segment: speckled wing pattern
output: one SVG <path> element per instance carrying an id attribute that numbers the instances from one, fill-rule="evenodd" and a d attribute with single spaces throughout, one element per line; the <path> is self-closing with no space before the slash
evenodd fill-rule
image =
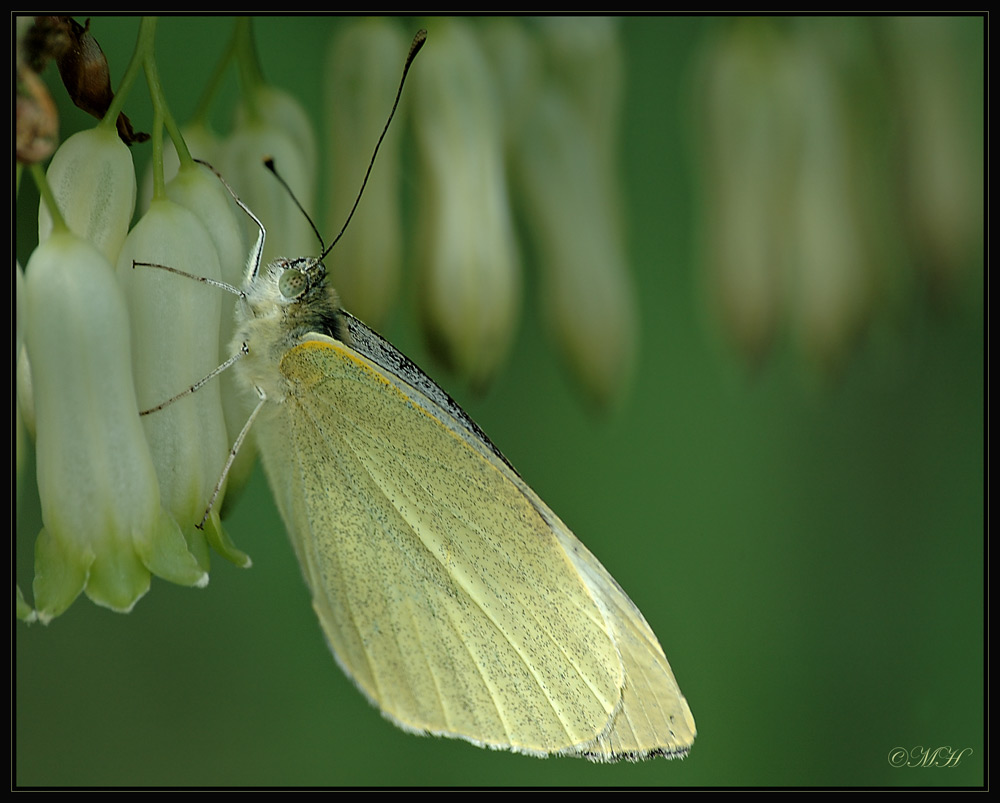
<path id="1" fill-rule="evenodd" d="M 566 754 L 602 761 L 686 755 L 695 735 L 694 720 L 655 635 L 619 585 L 484 438 L 411 383 L 338 340 L 319 335 L 285 352 L 279 367 L 288 384 L 287 398 L 264 413 L 257 435 L 266 468 L 329 643 L 341 667 L 387 718 L 408 731 L 465 739 L 478 745 L 535 755 Z"/>

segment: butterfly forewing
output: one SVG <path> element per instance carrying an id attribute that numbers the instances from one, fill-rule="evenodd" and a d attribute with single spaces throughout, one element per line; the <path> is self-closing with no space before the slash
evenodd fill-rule
<path id="1" fill-rule="evenodd" d="M 531 753 L 572 752 L 610 730 L 612 717 L 621 709 L 625 671 L 604 611 L 543 514 L 551 512 L 513 480 L 517 477 L 490 449 L 456 432 L 435 414 L 435 404 L 344 344 L 320 336 L 288 351 L 280 363 L 290 389 L 280 412 L 285 422 L 268 433 L 286 441 L 261 447 L 269 473 L 279 471 L 289 493 L 276 493 L 313 594 L 315 607 L 339 663 L 377 706 L 403 727 Z"/>

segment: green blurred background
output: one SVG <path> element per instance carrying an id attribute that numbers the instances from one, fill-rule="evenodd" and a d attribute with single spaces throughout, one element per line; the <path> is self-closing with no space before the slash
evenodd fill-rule
<path id="1" fill-rule="evenodd" d="M 712 316 L 696 255 L 698 179 L 692 144 L 693 64 L 705 42 L 731 20 L 686 18 L 628 19 L 621 22 L 627 74 L 623 159 L 630 259 L 640 298 L 641 349 L 634 387 L 619 411 L 607 419 L 589 413 L 545 337 L 528 259 L 525 307 L 512 356 L 488 396 L 473 397 L 432 365 L 406 302 L 384 333 L 442 383 L 626 589 L 658 634 L 696 717 L 699 736 L 688 759 L 605 766 L 569 759 L 539 760 L 401 732 L 380 717 L 341 673 L 327 651 L 281 522 L 259 470 L 226 526 L 255 564 L 246 572 L 216 558 L 209 587 L 198 591 L 158 581 L 127 617 L 98 608 L 82 597 L 49 627 L 14 624 L 14 780 L 17 785 L 867 785 L 982 785 L 984 777 L 984 292 L 982 254 L 963 267 L 945 304 L 915 304 L 901 322 L 876 328 L 833 377 L 809 365 L 785 337 L 760 367 L 749 371 Z M 319 131 L 324 105 L 318 75 L 335 18 L 266 18 L 255 25 L 266 76 L 306 103 Z M 186 119 L 231 32 L 228 19 L 163 18 L 158 31 L 158 64 L 174 113 Z M 16 578 L 30 599 L 32 548 L 40 523 L 30 460 L 17 502 Z M 961 70 L 979 103 L 971 139 L 982 147 L 983 21 L 962 20 Z M 94 18 L 92 27 L 118 81 L 133 47 L 138 19 Z M 972 748 L 957 768 L 894 768 L 887 759 L 892 749 L 918 747 Z M 25 180 L 19 200 L 17 254 L 24 265 L 35 241 L 34 188 Z M 137 128 L 149 130 L 149 96 L 139 84 L 126 108 Z M 61 136 L 91 124 L 81 112 L 63 110 Z M 231 74 L 218 111 L 220 124 L 229 117 L 237 82 Z M 140 167 L 149 159 L 147 145 L 134 148 Z M 433 48 L 435 19 L 423 23 Z"/>

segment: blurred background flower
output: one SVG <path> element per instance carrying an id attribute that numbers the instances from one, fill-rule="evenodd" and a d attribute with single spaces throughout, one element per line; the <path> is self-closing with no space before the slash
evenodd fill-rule
<path id="1" fill-rule="evenodd" d="M 540 276 L 537 290 L 549 330 L 587 399 L 603 410 L 626 395 L 637 344 L 637 313 L 623 237 L 617 130 L 623 78 L 616 21 L 589 18 L 529 21 L 497 20 L 487 24 L 451 19 L 435 20 L 433 46 L 424 51 L 401 103 L 402 112 L 391 127 L 357 216 L 328 261 L 346 307 L 378 327 L 388 320 L 396 300 L 403 249 L 408 254 L 425 334 L 434 355 L 472 388 L 484 392 L 503 369 L 520 320 L 523 251 L 534 251 L 529 263 Z M 331 43 L 326 71 L 330 101 L 326 114 L 331 134 L 331 191 L 335 197 L 326 222 L 332 238 L 349 213 L 397 84 L 404 35 L 395 20 L 360 20 L 341 29 Z M 407 247 L 398 210 L 402 199 L 397 152 L 408 118 L 417 164 L 412 231 Z"/>
<path id="2" fill-rule="evenodd" d="M 700 171 L 702 263 L 716 317 L 735 347 L 756 365 L 784 336 L 795 342 L 804 359 L 826 371 L 841 372 L 867 330 L 888 327 L 900 335 L 926 299 L 945 306 L 975 265 L 982 236 L 982 151 L 974 126 L 977 100 L 965 62 L 965 21 L 953 18 L 844 18 L 734 19 L 721 26 L 701 45 L 694 101 Z"/>

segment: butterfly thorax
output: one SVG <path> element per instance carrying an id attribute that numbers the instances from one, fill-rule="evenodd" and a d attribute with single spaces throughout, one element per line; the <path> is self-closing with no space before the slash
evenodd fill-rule
<path id="1" fill-rule="evenodd" d="M 263 392 L 266 398 L 278 402 L 284 401 L 288 391 L 278 366 L 282 355 L 305 339 L 310 333 L 319 333 L 343 341 L 347 333 L 337 292 L 327 283 L 326 267 L 316 257 L 303 257 L 294 259 L 278 258 L 257 275 L 249 278 L 243 289 L 244 296 L 236 308 L 236 332 L 233 343 L 234 349 L 241 350 L 246 346 L 247 356 L 237 364 L 237 371 L 249 385 Z"/>

